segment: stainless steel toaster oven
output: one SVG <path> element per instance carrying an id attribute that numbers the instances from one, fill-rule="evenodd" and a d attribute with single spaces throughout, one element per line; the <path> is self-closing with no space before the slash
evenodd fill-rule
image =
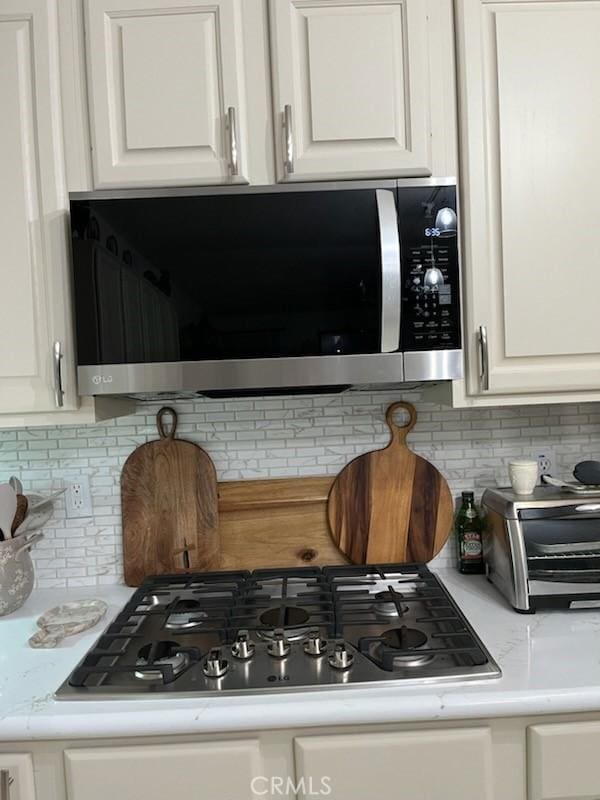
<path id="1" fill-rule="evenodd" d="M 540 608 L 600 608 L 600 495 L 582 497 L 548 486 L 536 488 L 534 494 L 526 497 L 517 495 L 510 489 L 486 490 L 481 501 L 485 517 L 484 554 L 488 578 L 504 595 L 517 611 L 531 613 Z"/>

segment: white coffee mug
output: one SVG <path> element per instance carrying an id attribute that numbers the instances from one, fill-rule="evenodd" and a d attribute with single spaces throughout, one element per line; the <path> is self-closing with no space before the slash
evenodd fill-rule
<path id="1" fill-rule="evenodd" d="M 531 495 L 533 492 L 538 480 L 538 461 L 530 459 L 516 459 L 509 462 L 509 474 L 511 485 L 515 494 L 522 495 Z"/>

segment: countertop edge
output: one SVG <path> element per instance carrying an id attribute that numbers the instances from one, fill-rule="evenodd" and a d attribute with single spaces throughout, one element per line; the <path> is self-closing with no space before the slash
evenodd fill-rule
<path id="1" fill-rule="evenodd" d="M 589 691 L 567 690 L 550 695 L 545 692 L 506 693 L 499 696 L 467 695 L 449 690 L 428 695 L 420 694 L 409 698 L 399 698 L 396 705 L 393 697 L 332 699 L 306 698 L 295 708 L 282 696 L 268 704 L 259 703 L 236 708 L 222 708 L 219 703 L 196 703 L 188 708 L 165 709 L 161 706 L 139 710 L 112 711 L 108 708 L 99 710 L 97 703 L 82 703 L 82 713 L 61 714 L 59 708 L 62 702 L 50 699 L 43 711 L 4 717 L 0 721 L 0 740 L 6 742 L 141 737 L 260 731 L 264 730 L 361 725 L 424 723 L 453 721 L 600 712 L 600 686 Z"/>

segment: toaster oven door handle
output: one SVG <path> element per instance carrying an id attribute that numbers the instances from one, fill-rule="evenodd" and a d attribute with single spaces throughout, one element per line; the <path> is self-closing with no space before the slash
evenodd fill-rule
<path id="1" fill-rule="evenodd" d="M 600 569 L 584 570 L 569 570 L 565 569 L 559 570 L 539 570 L 535 569 L 529 571 L 529 579 L 533 581 L 548 581 L 562 583 L 596 583 L 600 584 Z"/>
<path id="2" fill-rule="evenodd" d="M 600 515 L 600 503 L 583 503 L 585 504 L 556 506 L 548 508 L 533 508 L 523 509 L 519 511 L 519 518 L 523 520 L 549 519 L 562 517 L 573 516 L 580 514 L 596 514 Z"/>
<path id="3" fill-rule="evenodd" d="M 395 198 L 395 194 L 392 190 L 376 189 L 376 198 L 379 228 L 381 259 L 381 352 L 385 353 L 398 351 L 400 344 L 401 296 L 401 263 L 398 220 Z"/>

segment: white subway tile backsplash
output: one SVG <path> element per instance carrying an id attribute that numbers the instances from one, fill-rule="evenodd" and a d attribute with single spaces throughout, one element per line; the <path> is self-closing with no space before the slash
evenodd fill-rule
<path id="1" fill-rule="evenodd" d="M 568 479 L 575 463 L 586 458 L 600 458 L 600 403 L 452 410 L 423 400 L 419 392 L 353 391 L 344 394 L 222 400 L 203 399 L 174 402 L 179 415 L 178 435 L 201 444 L 212 457 L 220 480 L 231 480 L 335 474 L 357 454 L 386 445 L 388 437 L 383 415 L 388 404 L 399 399 L 411 400 L 416 406 L 420 420 L 408 439 L 413 449 L 431 460 L 447 478 L 455 495 L 468 488 L 480 492 L 487 486 L 507 484 L 507 461 L 517 456 L 534 456 L 550 447 L 555 454 L 557 475 Z M 0 431 L 0 482 L 15 474 L 21 478 L 27 491 L 46 492 L 57 489 L 82 474 L 89 474 L 94 504 L 94 519 L 66 519 L 64 501 L 59 501 L 44 538 L 33 550 L 38 586 L 48 588 L 103 585 L 122 580 L 122 550 L 120 520 L 120 471 L 132 449 L 156 437 L 155 416 L 161 404 L 139 404 L 136 414 L 94 426 Z M 441 565 L 454 559 L 452 542 L 435 561 Z"/>

